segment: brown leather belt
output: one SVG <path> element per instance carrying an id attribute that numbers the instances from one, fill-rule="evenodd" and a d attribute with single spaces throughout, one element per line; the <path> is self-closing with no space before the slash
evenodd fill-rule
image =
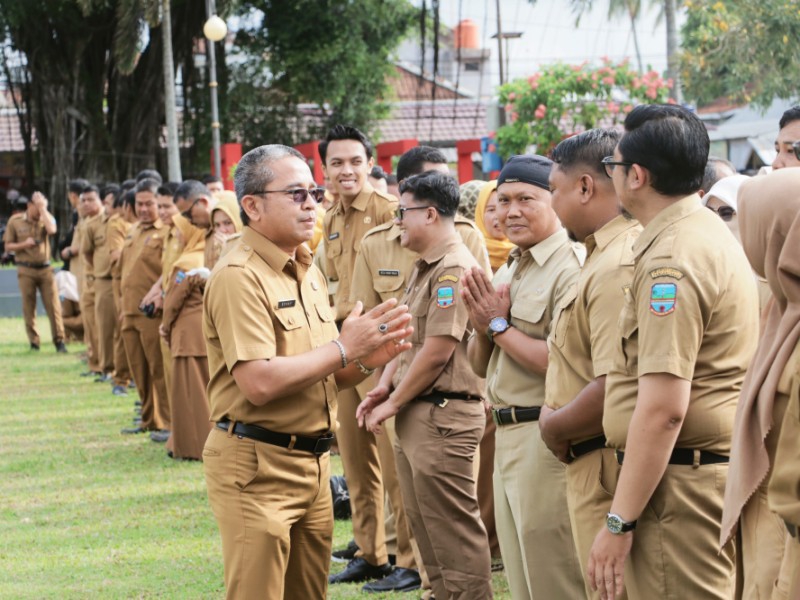
<path id="1" fill-rule="evenodd" d="M 436 392 L 415 398 L 416 401 L 432 403 L 441 408 L 447 405 L 450 400 L 471 401 L 480 401 L 481 397 L 462 393 L 451 393 Z"/>
<path id="2" fill-rule="evenodd" d="M 16 261 L 15 264 L 18 266 L 27 267 L 25 268 L 41 269 L 46 268 L 50 266 L 50 262 L 40 263 L 33 263 L 20 261 Z"/>
<path id="3" fill-rule="evenodd" d="M 784 523 L 788 533 L 792 537 L 797 541 L 800 541 L 800 532 L 798 526 L 794 524 L 784 520 Z"/>
<path id="4" fill-rule="evenodd" d="M 329 451 L 334 439 L 333 433 L 328 433 L 318 438 L 274 432 L 258 426 L 228 421 L 221 421 L 216 423 L 216 427 L 224 431 L 228 432 L 232 424 L 233 428 L 232 433 L 238 437 L 251 439 L 265 443 L 294 450 L 300 450 L 320 455 Z"/>
<path id="5" fill-rule="evenodd" d="M 536 407 L 515 407 L 496 409 L 492 409 L 492 416 L 496 425 L 501 426 L 525 422 L 538 421 L 542 407 Z"/>

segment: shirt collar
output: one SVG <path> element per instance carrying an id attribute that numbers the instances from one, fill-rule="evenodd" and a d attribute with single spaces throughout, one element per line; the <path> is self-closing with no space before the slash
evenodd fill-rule
<path id="1" fill-rule="evenodd" d="M 591 255 L 596 248 L 601 251 L 616 238 L 628 230 L 637 226 L 639 221 L 627 218 L 623 215 L 618 215 L 599 229 L 585 239 L 584 243 L 587 250 L 587 257 Z"/>
<path id="2" fill-rule="evenodd" d="M 255 252 L 270 268 L 276 272 L 283 272 L 293 258 L 266 237 L 256 231 L 249 226 L 245 226 L 243 230 L 242 239 L 243 245 L 252 247 Z M 295 261 L 307 268 L 312 264 L 312 255 L 306 246 L 302 244 L 295 251 Z"/>
<path id="3" fill-rule="evenodd" d="M 375 190 L 367 180 L 365 180 L 362 189 L 351 204 L 349 208 L 363 212 L 367 209 L 370 199 Z M 335 204 L 335 210 L 337 214 L 345 214 L 345 209 L 341 200 Z"/>
<path id="4" fill-rule="evenodd" d="M 448 237 L 438 243 L 425 254 L 420 256 L 419 260 L 429 264 L 433 264 L 439 261 L 451 250 L 460 243 L 460 237 L 456 234 Z"/>
<path id="5" fill-rule="evenodd" d="M 700 198 L 697 194 L 692 194 L 677 201 L 657 214 L 653 220 L 645 227 L 633 247 L 634 257 L 638 258 L 664 230 L 678 221 L 683 219 L 693 213 L 702 209 Z"/>
<path id="6" fill-rule="evenodd" d="M 569 240 L 566 230 L 562 227 L 546 239 L 536 244 L 526 251 L 522 251 L 519 247 L 514 248 L 509 255 L 509 261 L 511 261 L 523 258 L 525 253 L 528 252 L 535 262 L 540 266 L 544 265 L 549 259 L 563 244 Z"/>

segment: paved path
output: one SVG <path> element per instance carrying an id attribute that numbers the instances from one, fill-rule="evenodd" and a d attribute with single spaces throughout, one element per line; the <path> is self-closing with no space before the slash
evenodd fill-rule
<path id="1" fill-rule="evenodd" d="M 16 269 L 0 269 L 0 317 L 22 317 L 22 309 L 20 295 L 17 280 L 17 273 Z M 46 315 L 40 296 L 37 293 L 37 314 Z"/>

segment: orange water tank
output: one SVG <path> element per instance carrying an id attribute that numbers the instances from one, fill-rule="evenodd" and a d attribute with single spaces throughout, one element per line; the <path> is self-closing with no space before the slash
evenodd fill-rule
<path id="1" fill-rule="evenodd" d="M 454 28 L 455 38 L 455 48 L 472 49 L 479 49 L 480 45 L 479 38 L 479 31 L 478 26 L 472 19 L 464 19 Z"/>

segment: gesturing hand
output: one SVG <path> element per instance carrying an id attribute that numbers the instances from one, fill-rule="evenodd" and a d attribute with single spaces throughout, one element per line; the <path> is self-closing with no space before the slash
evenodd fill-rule
<path id="1" fill-rule="evenodd" d="M 365 417 L 380 404 L 388 400 L 390 394 L 390 390 L 388 386 L 379 384 L 369 392 L 357 408 L 356 413 L 356 418 L 360 427 L 364 427 L 365 423 Z"/>
<path id="2" fill-rule="evenodd" d="M 479 267 L 466 270 L 462 278 L 461 294 L 466 304 L 472 325 L 477 331 L 484 332 L 488 329 L 489 323 L 494 317 L 501 317 L 508 318 L 511 304 L 508 285 L 502 285 L 495 289 L 487 275 Z"/>
<path id="3" fill-rule="evenodd" d="M 362 305 L 360 300 L 342 324 L 339 340 L 344 346 L 350 361 L 359 358 L 368 369 L 384 365 L 401 352 L 411 348 L 410 343 L 402 341 L 413 333 L 413 328 L 407 326 L 412 317 L 408 313 L 408 307 L 404 305 L 397 305 L 397 299 L 390 299 L 362 315 Z"/>

